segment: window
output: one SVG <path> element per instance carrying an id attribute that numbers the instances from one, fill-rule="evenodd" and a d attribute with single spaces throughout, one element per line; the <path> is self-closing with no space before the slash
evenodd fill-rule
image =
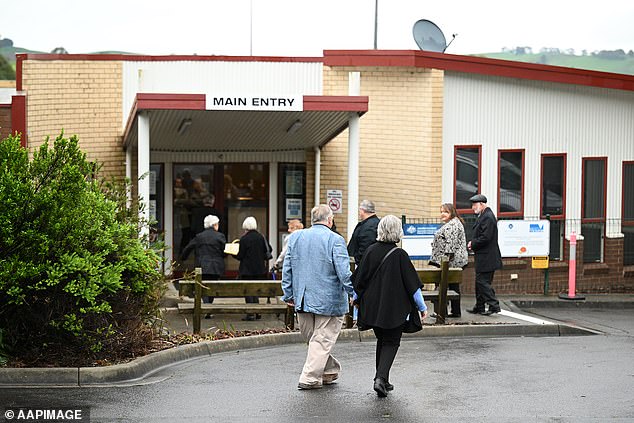
<path id="1" fill-rule="evenodd" d="M 565 203 L 566 181 L 565 177 L 566 169 L 566 154 L 543 154 L 541 162 L 541 194 L 540 217 L 550 219 L 550 260 L 562 260 L 563 256 L 565 211 Z"/>
<path id="2" fill-rule="evenodd" d="M 603 261 L 603 244 L 605 229 L 607 166 L 607 158 L 582 158 L 582 214 L 581 231 L 584 237 L 583 259 L 584 263 L 600 262 Z"/>
<path id="3" fill-rule="evenodd" d="M 454 190 L 454 203 L 457 210 L 462 213 L 472 213 L 469 198 L 478 193 L 480 188 L 480 178 L 481 146 L 455 146 L 454 153 L 455 158 L 454 167 L 454 179 L 455 183 Z"/>
<path id="4" fill-rule="evenodd" d="M 634 265 L 634 160 L 627 162 L 623 162 L 622 179 L 622 226 L 621 230 L 624 235 L 623 262 L 624 266 Z"/>
<path id="5" fill-rule="evenodd" d="M 498 153 L 498 196 L 499 200 L 498 209 L 498 217 L 523 217 L 523 207 L 524 181 L 523 177 L 524 169 L 524 150 L 500 150 Z"/>

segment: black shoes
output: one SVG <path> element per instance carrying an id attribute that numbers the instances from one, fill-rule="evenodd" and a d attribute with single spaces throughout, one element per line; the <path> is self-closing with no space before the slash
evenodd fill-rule
<path id="1" fill-rule="evenodd" d="M 374 381 L 374 389 L 378 396 L 382 398 L 387 397 L 388 394 L 387 383 L 383 378 L 376 377 Z"/>
<path id="2" fill-rule="evenodd" d="M 394 385 L 390 384 L 392 383 L 386 382 L 386 390 L 388 391 L 392 391 L 394 389 Z"/>
<path id="3" fill-rule="evenodd" d="M 489 310 L 479 309 L 478 309 L 474 307 L 473 309 L 467 309 L 467 313 L 468 312 L 472 314 L 478 314 L 486 316 L 489 316 L 493 314 L 499 313 L 501 310 L 500 308 L 489 308 Z"/>
<path id="4" fill-rule="evenodd" d="M 252 321 L 259 320 L 262 318 L 261 314 L 248 314 L 243 318 L 241 319 L 244 321 Z"/>
<path id="5" fill-rule="evenodd" d="M 446 316 L 449 318 L 461 318 L 461 314 L 453 313 L 451 313 Z"/>

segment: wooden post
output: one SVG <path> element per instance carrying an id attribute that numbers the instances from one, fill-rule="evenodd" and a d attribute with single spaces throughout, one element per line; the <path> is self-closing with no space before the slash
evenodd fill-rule
<path id="1" fill-rule="evenodd" d="M 193 324 L 193 334 L 200 334 L 201 324 L 201 313 L 202 291 L 202 269 L 198 266 L 195 270 L 194 301 Z"/>
<path id="2" fill-rule="evenodd" d="M 438 310 L 436 310 L 436 324 L 445 324 L 447 316 L 447 293 L 448 287 L 449 265 L 448 257 L 444 256 L 441 259 L 441 274 L 440 283 L 438 289 Z"/>

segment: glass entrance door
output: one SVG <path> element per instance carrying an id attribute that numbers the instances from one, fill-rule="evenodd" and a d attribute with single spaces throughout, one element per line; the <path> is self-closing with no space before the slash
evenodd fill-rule
<path id="1" fill-rule="evenodd" d="M 224 233 L 229 243 L 241 237 L 243 220 L 249 216 L 254 216 L 258 224 L 258 231 L 266 237 L 268 226 L 268 164 L 257 163 L 207 164 L 194 163 L 196 164 L 175 164 L 173 170 L 173 257 L 179 264 L 178 271 L 189 271 L 194 269 L 194 254 L 182 263 L 179 259 L 182 251 L 195 235 L 203 230 L 203 219 L 210 214 L 217 215 L 220 219 L 220 231 Z M 239 262 L 232 257 L 226 257 L 226 271 L 230 273 L 237 271 Z"/>

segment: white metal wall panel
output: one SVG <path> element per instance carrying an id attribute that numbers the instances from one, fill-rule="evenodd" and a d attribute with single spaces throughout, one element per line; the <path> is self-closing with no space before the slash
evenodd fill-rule
<path id="1" fill-rule="evenodd" d="M 321 95 L 323 91 L 322 62 L 256 62 L 234 61 L 204 61 L 123 61 L 123 99 L 122 106 L 123 124 L 125 125 L 137 93 L 173 93 L 202 94 L 211 93 L 234 96 L 247 95 Z"/>
<path id="2" fill-rule="evenodd" d="M 622 160 L 634 160 L 634 92 L 625 91 L 451 72 L 446 72 L 444 86 L 443 139 L 443 198 L 447 201 L 453 198 L 453 162 L 455 145 L 482 145 L 482 157 L 481 192 L 486 195 L 493 210 L 497 210 L 497 155 L 499 149 L 525 148 L 525 181 L 524 216 L 538 216 L 540 203 L 540 171 L 542 153 L 567 153 L 566 198 L 566 217 L 580 219 L 581 199 L 581 163 L 583 157 L 608 157 L 607 218 L 619 218 L 621 214 L 621 178 Z"/>

